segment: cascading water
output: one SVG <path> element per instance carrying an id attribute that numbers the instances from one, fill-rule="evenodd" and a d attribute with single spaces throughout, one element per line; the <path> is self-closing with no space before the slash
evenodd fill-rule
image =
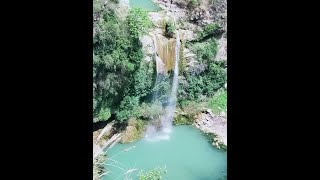
<path id="1" fill-rule="evenodd" d="M 157 46 L 156 35 L 153 35 L 154 49 L 154 55 L 156 62 L 156 84 L 155 82 L 156 86 L 159 82 L 160 80 L 160 74 L 163 74 L 165 71 L 165 65 L 162 60 L 157 54 Z M 155 102 L 158 96 L 158 91 L 156 91 L 155 93 L 154 91 L 153 97 L 153 101 Z"/>
<path id="2" fill-rule="evenodd" d="M 174 67 L 174 71 L 172 85 L 171 95 L 169 99 L 169 102 L 165 109 L 165 114 L 160 118 L 161 126 L 161 132 L 157 132 L 157 128 L 156 127 L 151 125 L 147 127 L 146 136 L 147 139 L 150 140 L 155 141 L 159 140 L 168 139 L 170 138 L 168 134 L 171 132 L 172 126 L 172 122 L 173 120 L 176 107 L 177 98 L 176 97 L 178 85 L 179 63 L 179 59 L 180 43 L 179 31 L 176 31 L 176 35 L 175 50 L 174 52 L 175 56 Z M 155 83 L 158 83 L 158 76 L 165 72 L 164 66 L 165 66 L 162 60 L 159 56 L 157 56 L 158 49 L 162 49 L 158 47 L 157 46 L 156 36 L 154 36 L 154 42 L 155 52 L 157 71 L 157 82 Z M 168 51 L 168 45 L 167 43 L 166 47 L 167 53 Z M 168 57 L 167 61 L 164 62 L 169 62 L 168 59 L 173 57 Z"/>
<path id="3" fill-rule="evenodd" d="M 162 125 L 162 130 L 167 133 L 171 132 L 172 125 L 172 121 L 174 117 L 174 113 L 176 109 L 176 105 L 177 99 L 176 97 L 178 85 L 178 81 L 179 65 L 179 54 L 180 46 L 179 31 L 176 31 L 176 37 L 175 56 L 175 63 L 174 74 L 173 78 L 171 95 L 169 100 L 169 104 L 166 108 L 166 113 L 163 117 L 161 121 Z"/>

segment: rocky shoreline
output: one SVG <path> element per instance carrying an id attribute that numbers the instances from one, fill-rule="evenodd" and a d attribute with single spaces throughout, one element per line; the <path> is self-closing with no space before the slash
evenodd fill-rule
<path id="1" fill-rule="evenodd" d="M 196 116 L 193 126 L 197 127 L 205 133 L 210 133 L 216 136 L 213 140 L 213 141 L 212 145 L 217 146 L 215 147 L 220 148 L 223 146 L 227 146 L 227 118 L 221 115 L 216 115 L 211 112 L 211 110 L 207 110 L 207 111 Z"/>

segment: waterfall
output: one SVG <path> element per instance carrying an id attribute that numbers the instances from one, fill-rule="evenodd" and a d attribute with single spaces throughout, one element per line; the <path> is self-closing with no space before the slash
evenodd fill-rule
<path id="1" fill-rule="evenodd" d="M 155 57 L 157 69 L 157 76 L 156 85 L 159 80 L 159 76 L 164 73 L 171 69 L 174 69 L 172 85 L 171 89 L 171 93 L 167 107 L 165 107 L 165 111 L 164 116 L 160 117 L 161 127 L 161 132 L 157 132 L 156 127 L 152 125 L 147 127 L 146 136 L 147 140 L 156 141 L 170 138 L 168 134 L 171 132 L 174 115 L 176 108 L 178 83 L 179 65 L 180 40 L 179 32 L 180 31 L 176 31 L 176 38 L 174 42 L 173 39 L 168 40 L 161 36 L 153 36 L 154 41 Z M 154 95 L 154 101 L 157 96 L 157 92 L 156 91 Z"/>
<path id="2" fill-rule="evenodd" d="M 157 78 L 158 80 L 158 74 L 160 74 L 164 73 L 165 69 L 165 65 L 162 60 L 157 54 L 157 44 L 156 37 L 154 34 L 153 38 L 154 44 L 154 54 L 156 62 L 156 66 Z"/>
<path id="3" fill-rule="evenodd" d="M 176 97 L 178 85 L 179 64 L 179 59 L 180 43 L 179 32 L 177 29 L 176 34 L 175 53 L 175 54 L 174 73 L 172 85 L 172 89 L 171 94 L 169 101 L 169 105 L 166 108 L 166 113 L 163 117 L 161 121 L 161 122 L 163 126 L 163 131 L 168 133 L 171 132 L 173 117 L 174 119 L 174 115 L 176 108 L 177 97 Z"/>
<path id="4" fill-rule="evenodd" d="M 179 61 L 180 41 L 179 32 L 177 29 L 176 34 L 176 39 L 175 56 L 175 65 L 173 81 L 172 89 L 172 93 L 171 97 L 174 98 L 174 99 L 176 103 L 176 96 L 178 84 L 178 80 L 179 66 Z"/>
<path id="5" fill-rule="evenodd" d="M 154 47 L 158 57 L 161 59 L 164 64 L 165 70 L 166 71 L 173 70 L 174 66 L 175 56 L 175 43 L 176 43 L 175 39 L 171 38 L 172 39 L 167 39 L 167 38 L 160 34 L 157 34 L 153 36 L 154 42 Z"/>

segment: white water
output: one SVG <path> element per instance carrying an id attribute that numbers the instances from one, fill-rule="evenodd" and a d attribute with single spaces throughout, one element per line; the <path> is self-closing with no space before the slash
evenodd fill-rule
<path id="1" fill-rule="evenodd" d="M 163 126 L 162 130 L 166 133 L 170 133 L 172 128 L 172 123 L 174 116 L 174 114 L 176 109 L 176 105 L 177 99 L 176 97 L 178 85 L 179 64 L 179 55 L 180 45 L 179 32 L 177 29 L 176 34 L 176 40 L 175 53 L 176 55 L 175 60 L 174 77 L 173 75 L 172 90 L 171 95 L 169 100 L 169 104 L 166 108 L 166 115 L 163 117 L 161 122 Z"/>
<path id="2" fill-rule="evenodd" d="M 174 115 L 176 108 L 177 97 L 176 97 L 178 85 L 179 64 L 180 41 L 179 35 L 179 31 L 176 31 L 176 36 L 175 57 L 175 63 L 174 74 L 173 78 L 171 95 L 170 97 L 168 106 L 165 109 L 165 114 L 161 117 L 160 122 L 161 120 L 161 132 L 157 131 L 156 127 L 152 126 L 147 127 L 146 136 L 147 141 L 148 140 L 155 141 L 166 139 L 165 140 L 171 139 L 169 135 L 172 130 L 172 123 L 174 116 Z M 155 54 L 156 58 L 157 68 L 157 77 L 160 72 L 162 64 L 161 65 L 162 60 Z M 156 50 L 156 39 L 154 36 L 154 45 Z"/>

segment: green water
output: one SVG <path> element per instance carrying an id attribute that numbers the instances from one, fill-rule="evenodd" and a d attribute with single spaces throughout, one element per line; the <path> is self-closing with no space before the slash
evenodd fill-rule
<path id="1" fill-rule="evenodd" d="M 126 171 L 131 168 L 135 168 L 139 170 L 131 173 L 131 178 L 135 180 L 138 179 L 137 174 L 141 169 L 148 170 L 158 167 L 162 167 L 166 166 L 167 172 L 163 179 L 166 180 L 225 180 L 227 172 L 227 153 L 216 149 L 210 144 L 208 142 L 204 137 L 199 130 L 191 126 L 178 126 L 173 128 L 170 135 L 170 139 L 158 141 L 149 141 L 144 139 L 128 144 L 117 144 L 107 152 L 107 156 L 118 162 L 107 161 L 106 163 L 118 166 L 125 170 L 120 170 L 119 168 L 108 165 L 106 166 L 110 171 L 109 175 L 104 176 L 103 180 L 123 180 L 125 176 L 121 176 Z M 135 146 L 126 152 L 122 150 L 133 146 Z"/>
<path id="2" fill-rule="evenodd" d="M 162 8 L 160 8 L 151 0 L 129 0 L 130 7 L 138 7 L 142 8 L 146 10 L 153 11 L 157 11 L 161 9 Z"/>

